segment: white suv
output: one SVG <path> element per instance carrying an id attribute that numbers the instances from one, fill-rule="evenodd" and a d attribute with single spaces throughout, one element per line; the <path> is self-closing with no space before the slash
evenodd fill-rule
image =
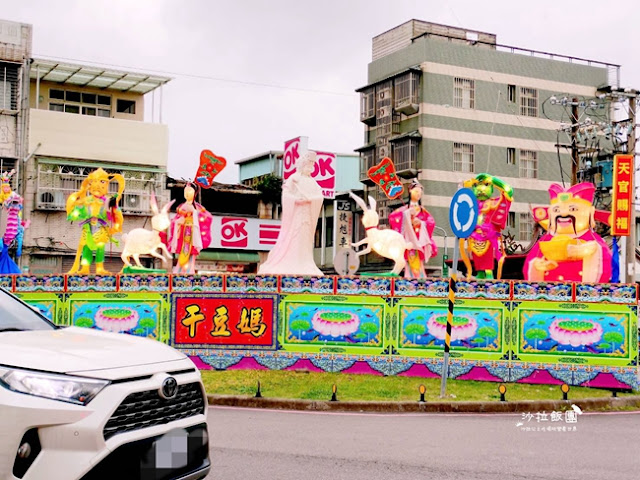
<path id="1" fill-rule="evenodd" d="M 0 289 L 0 480 L 89 480 L 115 478 L 126 480 L 194 480 L 204 478 L 210 470 L 206 417 L 207 401 L 199 371 L 185 355 L 157 341 L 75 327 L 59 328 L 17 298 Z"/>

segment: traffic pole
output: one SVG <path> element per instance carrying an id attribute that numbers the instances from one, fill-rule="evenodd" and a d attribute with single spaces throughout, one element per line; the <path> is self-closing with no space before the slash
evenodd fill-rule
<path id="1" fill-rule="evenodd" d="M 443 364 L 441 378 L 441 388 L 440 397 L 445 397 L 446 383 L 449 367 L 450 348 L 457 279 L 457 271 L 460 243 L 460 239 L 468 238 L 476 228 L 479 212 L 477 200 L 473 191 L 468 188 L 459 188 L 452 198 L 449 214 L 449 223 L 454 235 L 454 249 L 452 263 L 452 267 L 449 272 L 448 310 L 444 350 Z"/>
<path id="2" fill-rule="evenodd" d="M 447 376 L 448 376 L 449 362 L 449 357 L 452 327 L 454 304 L 455 306 L 455 300 L 457 277 L 457 271 L 459 251 L 459 239 L 454 237 L 456 241 L 454 243 L 454 249 L 452 262 L 452 266 L 449 271 L 448 309 L 443 362 L 441 377 L 440 399 L 445 396 Z"/>

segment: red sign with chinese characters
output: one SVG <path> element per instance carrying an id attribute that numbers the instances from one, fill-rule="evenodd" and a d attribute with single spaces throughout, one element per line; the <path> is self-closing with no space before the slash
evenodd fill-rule
<path id="1" fill-rule="evenodd" d="M 172 309 L 175 322 L 173 333 L 173 345 L 177 347 L 212 346 L 237 347 L 235 348 L 252 347 L 275 348 L 275 318 L 276 300 L 275 296 L 261 295 L 203 294 L 175 294 L 172 300 Z"/>
<path id="2" fill-rule="evenodd" d="M 633 182 L 634 165 L 633 164 L 633 155 L 620 154 L 614 156 L 613 186 L 612 199 L 612 213 L 611 234 L 615 236 L 629 236 L 632 226 L 632 218 L 631 214 L 634 207 Z"/>

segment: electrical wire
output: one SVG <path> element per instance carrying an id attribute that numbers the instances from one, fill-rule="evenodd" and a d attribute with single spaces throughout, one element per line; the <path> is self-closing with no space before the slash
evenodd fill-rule
<path id="1" fill-rule="evenodd" d="M 254 87 L 263 87 L 319 94 L 352 97 L 358 93 L 350 93 L 290 86 L 268 83 L 256 82 L 203 75 L 181 72 L 174 72 L 151 69 L 142 69 L 145 73 L 149 72 L 166 76 L 183 77 L 212 81 L 222 82 Z M 49 60 L 58 61 L 62 60 L 87 65 L 103 66 L 126 70 L 139 72 L 140 69 L 132 67 L 115 64 L 96 62 L 64 57 L 56 57 L 45 55 L 40 55 L 34 54 L 35 57 Z"/>

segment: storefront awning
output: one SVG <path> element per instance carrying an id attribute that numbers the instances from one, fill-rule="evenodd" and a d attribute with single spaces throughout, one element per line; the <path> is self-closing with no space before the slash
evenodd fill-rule
<path id="1" fill-rule="evenodd" d="M 259 254 L 254 252 L 243 252 L 221 251 L 201 251 L 197 258 L 198 261 L 220 261 L 238 263 L 258 263 L 260 260 Z"/>

